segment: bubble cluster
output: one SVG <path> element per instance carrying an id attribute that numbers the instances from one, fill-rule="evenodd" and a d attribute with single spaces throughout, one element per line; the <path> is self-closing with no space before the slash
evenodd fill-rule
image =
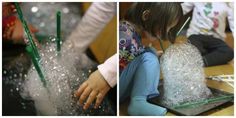
<path id="1" fill-rule="evenodd" d="M 53 35 L 51 34 L 56 34 L 56 13 L 57 11 L 61 11 L 62 15 L 61 25 L 62 39 L 69 35 L 71 32 L 72 31 L 67 29 L 74 29 L 81 18 L 80 12 L 80 3 L 70 3 L 64 2 L 66 3 L 60 2 L 27 2 L 27 4 L 20 4 L 21 6 L 22 11 L 24 14 L 25 19 L 27 19 L 29 23 L 34 24 L 34 26 L 38 28 L 39 30 L 38 34 L 42 34 L 44 35 L 48 34 Z"/>
<path id="2" fill-rule="evenodd" d="M 161 59 L 161 68 L 163 76 L 164 82 L 164 99 L 167 105 L 176 105 L 185 102 L 197 101 L 196 100 L 209 98 L 212 94 L 210 90 L 208 88 L 205 82 L 205 76 L 203 66 L 203 62 L 202 57 L 200 53 L 197 48 L 192 45 L 188 43 L 184 43 L 180 44 L 174 44 L 169 47 L 162 56 Z"/>
<path id="3" fill-rule="evenodd" d="M 66 41 L 62 48 L 62 50 L 59 54 L 56 50 L 56 44 L 52 37 L 51 39 L 52 43 L 48 42 L 41 48 L 40 52 L 41 58 L 40 63 L 42 66 L 43 71 L 46 78 L 47 84 L 46 89 L 43 85 L 34 67 L 32 66 L 29 71 L 23 86 L 24 86 L 23 90 L 21 94 L 24 98 L 34 100 L 35 106 L 37 110 L 38 115 L 100 115 L 98 114 L 105 115 L 110 115 L 114 113 L 108 100 L 104 102 L 98 110 L 94 110 L 92 104 L 88 111 L 83 111 L 82 106 L 77 105 L 77 100 L 73 97 L 74 93 L 82 83 L 87 79 L 89 74 L 93 71 L 90 70 L 96 65 L 84 54 L 76 53 L 79 51 L 74 50 L 72 45 L 70 41 Z"/>

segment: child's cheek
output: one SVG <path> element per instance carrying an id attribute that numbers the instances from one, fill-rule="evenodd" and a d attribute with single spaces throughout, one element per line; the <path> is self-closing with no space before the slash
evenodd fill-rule
<path id="1" fill-rule="evenodd" d="M 145 33 L 144 31 L 145 35 L 147 38 L 148 39 L 152 41 L 156 40 L 156 37 L 154 37 L 149 33 L 145 31 Z"/>

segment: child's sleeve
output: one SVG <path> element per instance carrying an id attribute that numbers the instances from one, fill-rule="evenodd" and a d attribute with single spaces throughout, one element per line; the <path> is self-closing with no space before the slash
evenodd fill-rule
<path id="1" fill-rule="evenodd" d="M 68 40 L 72 40 L 73 44 L 74 44 L 75 48 L 80 49 L 77 51 L 83 52 L 85 51 L 92 41 L 94 41 L 97 36 L 110 21 L 116 13 L 116 4 L 112 2 L 108 3 L 104 2 L 105 3 L 100 2 L 98 3 L 93 3 L 89 8 L 75 29 L 68 38 Z"/>
<path id="2" fill-rule="evenodd" d="M 119 27 L 119 68 L 121 73 L 122 71 L 128 64 L 131 61 L 137 56 L 144 52 L 145 51 L 145 47 L 146 46 L 142 45 L 141 37 L 135 30 L 133 26 L 129 22 L 126 21 L 120 22 Z"/>
<path id="3" fill-rule="evenodd" d="M 114 54 L 113 56 L 108 59 L 102 64 L 99 65 L 98 68 L 99 71 L 103 76 L 107 82 L 110 86 L 110 87 L 114 87 L 116 85 L 117 81 L 117 57 L 118 59 L 117 54 Z"/>
<path id="4" fill-rule="evenodd" d="M 228 22 L 233 35 L 234 37 L 234 4 L 232 3 L 228 3 L 229 5 L 228 4 L 229 7 L 227 15 Z"/>
<path id="5" fill-rule="evenodd" d="M 183 11 L 183 13 L 184 15 L 191 11 L 194 7 L 194 3 L 192 2 L 185 2 L 181 4 Z"/>

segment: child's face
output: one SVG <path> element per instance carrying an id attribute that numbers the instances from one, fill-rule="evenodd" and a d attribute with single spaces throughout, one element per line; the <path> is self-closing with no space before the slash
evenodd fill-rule
<path id="1" fill-rule="evenodd" d="M 171 28 L 172 28 L 177 25 L 178 21 L 176 19 L 176 21 L 172 23 L 172 24 L 168 26 L 166 32 L 169 32 Z M 155 39 L 160 37 L 160 32 L 158 30 L 156 33 L 156 37 L 154 37 L 153 36 L 149 34 L 149 36 L 153 37 L 151 38 L 149 39 L 154 39 L 155 38 Z"/>
<path id="2" fill-rule="evenodd" d="M 144 30 L 145 35 L 147 38 L 148 39 L 152 41 L 156 40 L 156 37 L 152 36 L 149 32 L 145 31 Z"/>
<path id="3" fill-rule="evenodd" d="M 152 41 L 157 40 L 155 39 L 160 38 L 160 31 L 158 31 L 156 32 L 156 36 L 151 35 L 149 32 L 145 31 L 144 32 L 145 34 L 148 39 Z M 172 28 L 177 25 L 178 21 L 177 19 L 176 21 L 172 23 L 172 24 L 167 27 L 167 31 L 165 32 L 169 32 L 171 28 Z"/>
<path id="4" fill-rule="evenodd" d="M 178 21 L 176 19 L 176 21 L 172 23 L 172 24 L 167 27 L 167 32 L 169 32 L 171 28 L 172 28 L 177 25 Z"/>

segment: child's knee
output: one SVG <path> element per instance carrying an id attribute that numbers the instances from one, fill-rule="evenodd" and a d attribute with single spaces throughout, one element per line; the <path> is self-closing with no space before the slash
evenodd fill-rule
<path id="1" fill-rule="evenodd" d="M 227 52 L 229 58 L 232 59 L 234 58 L 234 53 L 233 49 L 229 48 Z"/>
<path id="2" fill-rule="evenodd" d="M 146 65 L 146 66 L 158 68 L 159 67 L 159 63 L 158 59 L 156 55 L 150 52 L 144 52 L 146 53 L 142 54 L 142 63 Z"/>
<path id="3" fill-rule="evenodd" d="M 228 59 L 233 59 L 234 55 L 234 53 L 233 49 L 227 46 L 226 46 L 220 50 L 226 55 L 224 56 L 230 58 Z"/>
<path id="4" fill-rule="evenodd" d="M 145 52 L 142 56 L 143 62 L 152 62 L 152 64 L 158 64 L 158 59 L 156 55 L 150 52 Z"/>

